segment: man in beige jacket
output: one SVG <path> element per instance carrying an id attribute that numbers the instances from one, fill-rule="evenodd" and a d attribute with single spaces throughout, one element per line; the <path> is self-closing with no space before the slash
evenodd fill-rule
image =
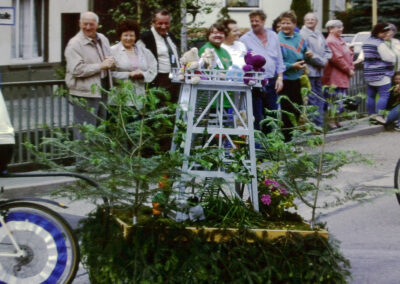
<path id="1" fill-rule="evenodd" d="M 105 89 L 111 88 L 112 84 L 112 79 L 110 73 L 110 69 L 114 67 L 114 60 L 111 56 L 110 45 L 108 40 L 103 34 L 97 33 L 99 18 L 94 12 L 86 12 L 81 14 L 79 25 L 81 30 L 69 41 L 65 51 L 65 55 L 67 64 L 66 71 L 66 83 L 69 90 L 69 94 L 75 97 L 85 98 L 87 101 L 87 107 L 95 109 L 94 115 L 89 112 L 84 108 L 75 103 L 73 107 L 74 113 L 74 124 L 81 124 L 85 122 L 91 124 L 96 125 L 96 115 L 101 118 L 105 118 L 107 112 L 100 106 L 100 102 L 106 102 L 107 99 L 100 89 L 91 87 L 94 85 L 100 86 Z M 74 127 L 74 139 L 83 139 L 83 135 Z"/>

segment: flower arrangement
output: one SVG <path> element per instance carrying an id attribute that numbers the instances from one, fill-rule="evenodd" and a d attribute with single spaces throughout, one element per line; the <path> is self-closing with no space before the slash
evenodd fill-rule
<path id="1" fill-rule="evenodd" d="M 278 219 L 282 220 L 289 208 L 293 208 L 297 209 L 297 206 L 293 203 L 294 195 L 288 192 L 286 188 L 280 185 L 277 181 L 266 178 L 262 178 L 258 185 L 258 191 L 260 203 L 260 212 L 269 219 L 273 220 Z"/>

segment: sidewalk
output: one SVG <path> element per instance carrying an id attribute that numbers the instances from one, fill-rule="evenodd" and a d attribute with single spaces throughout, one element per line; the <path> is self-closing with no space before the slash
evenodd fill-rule
<path id="1" fill-rule="evenodd" d="M 371 125 L 369 122 L 369 117 L 365 117 L 354 121 L 351 120 L 342 122 L 342 127 L 336 130 L 329 133 L 326 138 L 326 142 L 331 142 L 345 139 L 353 137 L 360 136 L 372 135 L 381 132 L 385 130 L 384 126 L 380 125 Z"/>
<path id="2" fill-rule="evenodd" d="M 72 177 L 29 177 L 25 178 L 0 178 L 0 186 L 3 190 L 2 198 L 12 198 L 44 195 L 49 193 L 56 188 L 60 187 L 60 186 L 74 183 L 76 179 Z M 328 134 L 326 138 L 326 142 L 332 142 L 358 136 L 372 135 L 384 131 L 384 127 L 380 125 L 370 125 L 368 118 L 363 118 L 356 121 L 347 121 L 342 123 L 343 127 Z"/>

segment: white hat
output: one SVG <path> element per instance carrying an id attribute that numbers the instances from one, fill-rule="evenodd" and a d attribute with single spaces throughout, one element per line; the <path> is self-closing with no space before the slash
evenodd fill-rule
<path id="1" fill-rule="evenodd" d="M 342 21 L 338 20 L 330 20 L 326 23 L 325 27 L 329 29 L 331 27 L 343 27 L 343 25 Z"/>

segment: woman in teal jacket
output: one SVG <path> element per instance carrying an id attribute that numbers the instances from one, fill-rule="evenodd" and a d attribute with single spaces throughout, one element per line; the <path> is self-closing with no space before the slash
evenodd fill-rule
<path id="1" fill-rule="evenodd" d="M 303 103 L 301 92 L 300 77 L 304 74 L 304 70 L 306 67 L 305 58 L 312 58 L 312 52 L 307 50 L 306 44 L 304 39 L 295 29 L 297 21 L 296 15 L 293 12 L 289 11 L 281 14 L 281 30 L 278 35 L 279 37 L 283 59 L 286 69 L 284 73 L 284 79 L 283 84 L 284 86 L 280 94 L 288 97 L 290 101 L 284 99 L 280 101 L 282 113 L 283 127 L 282 131 L 287 142 L 291 139 L 291 132 L 295 126 L 287 113 L 292 113 L 295 117 L 297 122 L 301 114 L 293 104 L 302 105 Z"/>

